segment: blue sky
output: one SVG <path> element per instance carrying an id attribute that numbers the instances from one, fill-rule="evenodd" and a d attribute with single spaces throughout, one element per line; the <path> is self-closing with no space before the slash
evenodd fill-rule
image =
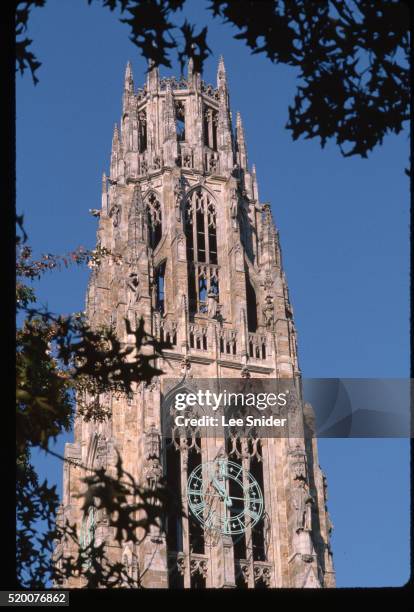
<path id="1" fill-rule="evenodd" d="M 223 53 L 229 80 L 232 112 L 241 111 L 247 140 L 249 163 L 256 163 L 261 201 L 270 201 L 282 244 L 284 263 L 298 331 L 300 366 L 305 377 L 409 377 L 409 182 L 403 171 L 408 162 L 408 130 L 398 136 L 390 136 L 367 160 L 343 158 L 332 143 L 322 150 L 316 141 L 294 141 L 284 128 L 295 89 L 295 72 L 259 56 L 252 56 L 242 43 L 232 39 L 233 29 L 209 18 L 209 44 L 214 54 L 206 63 L 203 79 L 215 83 L 218 56 Z M 37 73 L 41 83 L 34 87 L 29 75 L 17 78 L 17 210 L 24 214 L 26 230 L 36 252 L 64 253 L 80 246 L 94 247 L 97 223 L 87 210 L 100 207 L 101 174 L 108 170 L 113 124 L 119 121 L 124 70 L 128 59 L 132 64 L 136 87 L 144 83 L 146 64 L 128 38 L 128 27 L 96 2 L 89 6 L 85 0 L 47 0 L 46 7 L 32 11 L 28 35 L 34 39 L 33 49 L 43 64 Z M 409 579 L 409 440 L 323 439 L 319 441 L 320 464 L 328 475 L 329 508 L 335 528 L 332 541 L 338 586 L 398 586 Z M 40 300 L 58 313 L 83 310 L 88 269 L 73 269 L 46 275 L 37 287 Z M 61 464 L 40 454 L 35 459 L 41 475 L 61 486 Z M 199 21 L 208 2 L 193 1 L 179 18 Z M 160 69 L 162 76 L 180 72 L 176 64 L 173 70 Z M 68 437 L 57 442 L 58 451 Z"/>

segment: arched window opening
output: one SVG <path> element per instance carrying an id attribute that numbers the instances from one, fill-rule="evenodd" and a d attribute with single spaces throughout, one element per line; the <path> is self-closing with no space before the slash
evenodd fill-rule
<path id="1" fill-rule="evenodd" d="M 181 492 L 181 469 L 180 452 L 174 445 L 170 439 L 166 441 L 170 443 L 167 447 L 166 452 L 166 477 L 169 490 Z M 182 524 L 178 506 L 172 505 L 167 516 L 167 546 L 169 552 L 179 552 L 183 550 L 182 531 Z"/>
<path id="2" fill-rule="evenodd" d="M 234 560 L 246 559 L 247 555 L 246 540 L 245 533 L 240 534 L 232 534 L 234 554 Z M 233 447 L 231 439 L 227 437 L 226 446 L 227 454 L 231 460 L 233 462 L 242 467 L 242 459 L 237 455 L 242 453 L 241 441 L 238 438 L 236 442 L 236 447 L 238 454 L 235 453 L 230 456 Z M 229 496 L 237 497 L 239 494 L 238 487 L 236 483 L 233 479 L 229 479 Z M 236 574 L 238 568 L 235 566 Z"/>
<path id="3" fill-rule="evenodd" d="M 246 292 L 247 312 L 247 316 L 248 330 L 254 333 L 257 329 L 257 311 L 256 294 L 254 289 L 251 283 L 247 271 L 246 273 Z M 251 352 L 251 356 L 253 356 L 253 352 Z"/>
<path id="4" fill-rule="evenodd" d="M 196 213 L 197 233 L 197 260 L 200 262 L 206 262 L 206 242 L 205 238 L 204 215 L 202 210 L 198 210 Z"/>
<path id="5" fill-rule="evenodd" d="M 199 296 L 200 312 L 206 313 L 208 309 L 207 302 L 207 280 L 204 274 L 202 273 L 199 277 L 198 282 Z"/>
<path id="6" fill-rule="evenodd" d="M 214 202 L 206 191 L 200 188 L 193 191 L 187 201 L 185 229 L 188 267 L 189 308 L 191 313 L 199 312 L 205 314 L 214 312 L 214 308 L 209 309 L 209 297 L 215 296 L 218 302 L 219 289 L 216 224 L 216 215 Z"/>
<path id="7" fill-rule="evenodd" d="M 205 109 L 203 115 L 203 130 L 204 144 L 205 146 L 209 146 L 209 109 Z"/>
<path id="8" fill-rule="evenodd" d="M 193 589 L 205 589 L 206 587 L 206 582 L 205 577 L 200 573 L 198 572 L 191 575 L 191 579 L 190 588 Z"/>
<path id="9" fill-rule="evenodd" d="M 185 141 L 185 107 L 184 102 L 180 101 L 175 104 L 176 120 L 176 124 L 177 142 L 181 142 Z"/>
<path id="10" fill-rule="evenodd" d="M 172 589 L 183 589 L 184 587 L 184 576 L 179 572 L 178 568 L 175 563 L 175 565 L 170 569 L 169 578 L 169 588 Z M 175 561 L 174 557 L 173 559 L 173 563 Z"/>
<path id="11" fill-rule="evenodd" d="M 240 567 L 236 575 L 236 588 L 245 589 L 249 588 L 246 580 L 241 569 Z"/>
<path id="12" fill-rule="evenodd" d="M 217 152 L 217 135 L 218 113 L 217 111 L 210 107 L 206 106 L 204 110 L 203 117 L 203 123 L 204 145 Z"/>
<path id="13" fill-rule="evenodd" d="M 166 262 L 164 261 L 156 268 L 155 275 L 156 298 L 156 302 L 155 306 L 157 311 L 162 315 L 164 314 L 165 310 L 165 276 Z"/>
<path id="14" fill-rule="evenodd" d="M 139 153 L 145 152 L 147 148 L 147 124 L 146 111 L 144 110 L 139 113 L 138 134 L 138 143 Z"/>
<path id="15" fill-rule="evenodd" d="M 245 206 L 241 206 L 240 209 L 241 241 L 244 247 L 245 252 L 250 261 L 254 262 L 253 236 L 255 230 L 251 223 Z"/>
<path id="16" fill-rule="evenodd" d="M 266 561 L 266 555 L 264 514 L 262 514 L 261 518 L 252 529 L 252 545 L 253 561 Z M 257 453 L 262 457 L 261 441 L 257 441 L 257 452 L 250 460 L 250 471 L 252 475 L 258 483 L 263 495 L 264 493 L 263 462 L 258 459 Z M 249 440 L 249 453 L 253 455 L 253 446 L 251 440 Z"/>
<path id="17" fill-rule="evenodd" d="M 147 209 L 148 219 L 149 242 L 150 246 L 153 250 L 156 248 L 160 241 L 162 236 L 162 216 L 161 205 L 155 194 L 151 193 L 148 197 Z"/>
<path id="18" fill-rule="evenodd" d="M 190 549 L 193 553 L 200 554 L 204 554 L 205 550 L 204 533 L 203 527 L 201 525 L 189 511 L 188 516 L 190 545 Z M 188 463 L 187 472 L 189 476 L 192 473 L 194 469 L 198 467 L 201 463 L 201 452 L 197 452 L 194 446 L 188 450 Z M 196 438 L 196 445 L 201 449 L 201 438 Z M 193 442 L 189 438 L 188 442 L 189 446 Z"/>

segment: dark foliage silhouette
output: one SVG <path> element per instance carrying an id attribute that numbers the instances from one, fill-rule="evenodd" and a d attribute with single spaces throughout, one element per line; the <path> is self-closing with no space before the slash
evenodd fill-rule
<path id="1" fill-rule="evenodd" d="M 272 62 L 285 64 L 297 69 L 298 87 L 293 102 L 289 107 L 287 127 L 295 138 L 318 138 L 323 148 L 329 139 L 333 139 L 344 156 L 358 155 L 364 157 L 377 146 L 382 144 L 384 136 L 389 133 L 398 134 L 409 117 L 410 86 L 409 81 L 409 12 L 405 3 L 396 0 L 240 0 L 210 0 L 199 7 L 236 28 L 235 38 L 244 42 L 255 54 L 264 53 Z M 186 0 L 94 0 L 120 15 L 120 20 L 130 26 L 130 38 L 145 58 L 157 65 L 171 66 L 171 52 L 176 53 L 182 67 L 191 56 L 196 70 L 201 71 L 204 62 L 211 52 L 207 43 L 207 27 L 202 24 L 204 14 L 200 10 L 200 23 L 178 22 L 185 10 Z M 17 67 L 22 72 L 29 69 L 35 82 L 39 62 L 30 49 L 31 40 L 24 36 L 31 8 L 44 6 L 46 0 L 26 0 L 17 4 Z"/>
<path id="2" fill-rule="evenodd" d="M 31 460 L 32 451 L 39 448 L 51 454 L 50 442 L 63 432 L 71 430 L 76 404 L 78 412 L 84 419 L 99 421 L 110 418 L 110 413 L 93 400 L 83 399 L 105 392 L 129 395 L 136 384 L 148 383 L 162 372 L 152 364 L 168 344 L 159 342 L 145 332 L 142 319 L 134 331 L 126 321 L 126 330 L 132 340 L 127 347 L 123 346 L 111 328 L 92 329 L 82 312 L 67 316 L 57 315 L 37 307 L 35 291 L 31 282 L 50 270 L 55 270 L 72 263 L 99 266 L 104 258 L 113 256 L 109 251 L 98 248 L 92 251 L 79 249 L 65 256 L 44 255 L 34 260 L 24 232 L 22 218 L 18 218 L 16 304 L 18 313 L 23 319 L 16 333 L 16 425 L 17 578 L 22 587 L 33 589 L 43 588 L 52 582 L 59 587 L 66 580 L 81 574 L 87 587 L 139 586 L 135 580 L 134 585 L 121 563 L 110 563 L 105 554 L 103 542 L 98 546 L 92 541 L 84 548 L 76 526 L 59 520 L 59 499 L 55 487 L 40 481 Z M 153 526 L 163 530 L 163 507 L 173 501 L 162 479 L 157 486 L 140 487 L 123 468 L 119 456 L 114 477 L 102 469 L 92 470 L 83 466 L 85 488 L 83 509 L 86 516 L 92 506 L 105 517 L 110 527 L 114 528 L 118 542 L 137 541 L 137 528 L 144 534 Z M 69 555 L 57 543 L 69 543 Z M 141 518 L 135 519 L 138 510 Z"/>

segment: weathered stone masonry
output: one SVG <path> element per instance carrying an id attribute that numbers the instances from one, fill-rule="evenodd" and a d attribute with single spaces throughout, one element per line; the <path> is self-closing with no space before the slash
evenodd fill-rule
<path id="1" fill-rule="evenodd" d="M 283 269 L 277 229 L 273 222 L 270 204 L 260 202 L 255 167 L 249 165 L 244 130 L 239 113 L 233 130 L 225 65 L 221 57 L 218 67 L 216 88 L 203 82 L 189 61 L 187 79 L 160 78 L 158 68 L 149 69 L 144 87 L 135 91 L 130 64 L 125 74 L 121 123 L 113 135 L 109 176 L 102 177 L 102 206 L 99 212 L 98 244 L 121 257 L 118 264 L 110 257 L 92 271 L 87 294 L 86 311 L 91 325 L 113 324 L 123 342 L 128 342 L 124 321 L 127 317 L 133 326 L 142 315 L 146 329 L 159 338 L 171 340 L 172 347 L 158 364 L 168 377 L 190 381 L 194 378 L 272 377 L 300 379 L 294 320 Z M 185 508 L 187 475 L 196 462 L 210 460 L 223 451 L 260 476 L 265 502 L 265 513 L 258 532 L 248 532 L 241 543 L 224 536 L 213 543 L 186 517 L 169 516 L 167 534 L 153 532 L 139 545 L 118 546 L 104 516 L 97 515 L 93 533 L 97 542 L 105 541 L 110 559 L 123 562 L 132 577 L 150 588 L 211 588 L 335 587 L 335 578 L 329 541 L 332 526 L 326 508 L 326 480 L 318 464 L 316 440 L 304 434 L 312 422 L 312 408 L 303 405 L 296 416 L 304 433 L 301 437 L 226 442 L 213 439 L 180 440 L 168 447 L 160 435 L 160 406 L 163 388 L 163 376 L 148 386 L 141 383 L 129 400 L 106 396 L 99 400 L 111 408 L 111 418 L 103 423 L 85 422 L 78 414 L 74 430 L 74 442 L 66 445 L 65 456 L 73 461 L 65 465 L 61 517 L 82 526 L 81 500 L 76 495 L 82 490 L 83 465 L 114 470 L 117 450 L 121 453 L 125 468 L 139 482 L 154 484 L 162 475 L 173 480 Z M 81 577 L 71 580 L 69 586 L 83 586 Z"/>

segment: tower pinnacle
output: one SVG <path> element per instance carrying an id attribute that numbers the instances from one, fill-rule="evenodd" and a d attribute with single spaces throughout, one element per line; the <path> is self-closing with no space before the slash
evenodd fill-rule
<path id="1" fill-rule="evenodd" d="M 134 85 L 133 78 L 132 69 L 130 61 L 128 61 L 127 64 L 125 72 L 124 85 L 124 91 L 128 92 L 129 93 L 133 93 L 134 89 Z"/>
<path id="2" fill-rule="evenodd" d="M 247 170 L 247 153 L 244 132 L 242 121 L 241 117 L 240 112 L 237 112 L 236 121 L 236 133 L 237 153 L 238 161 L 240 166 L 243 170 Z"/>
<path id="3" fill-rule="evenodd" d="M 227 80 L 225 67 L 224 60 L 223 56 L 221 55 L 219 59 L 218 67 L 217 72 L 217 88 L 226 87 L 227 87 Z"/>

